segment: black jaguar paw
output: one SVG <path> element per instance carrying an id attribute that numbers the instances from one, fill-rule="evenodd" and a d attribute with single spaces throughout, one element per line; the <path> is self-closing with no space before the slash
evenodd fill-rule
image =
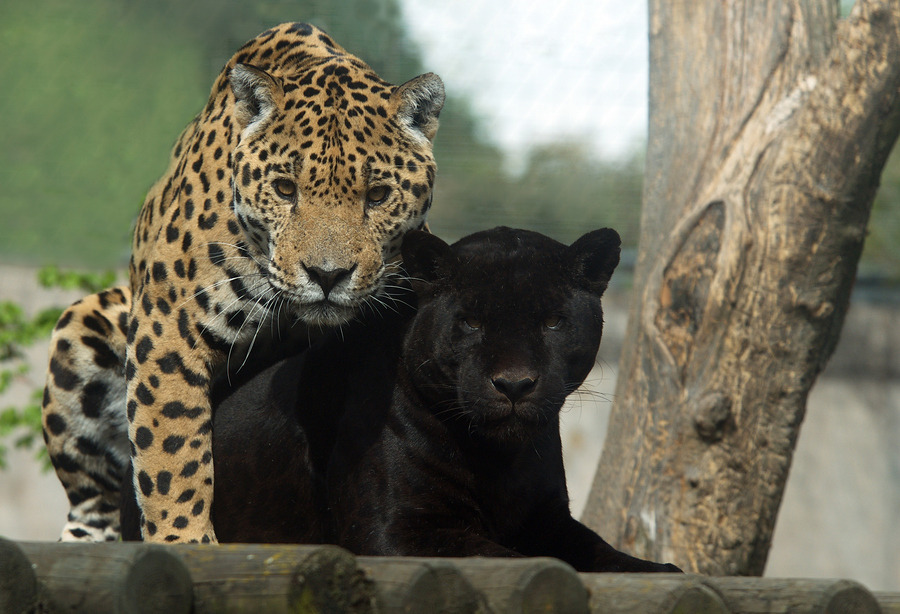
<path id="1" fill-rule="evenodd" d="M 656 566 L 657 568 L 653 570 L 654 572 L 665 573 L 685 573 L 680 568 L 673 564 L 669 563 L 663 564 L 657 564 Z"/>

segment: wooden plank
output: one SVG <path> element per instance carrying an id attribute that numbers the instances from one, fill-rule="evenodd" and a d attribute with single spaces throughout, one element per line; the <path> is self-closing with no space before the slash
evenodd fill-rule
<path id="1" fill-rule="evenodd" d="M 589 612 L 587 591 L 574 569 L 558 559 L 544 558 L 500 559 L 471 557 L 450 559 L 472 585 L 483 594 L 491 611 L 497 614 L 528 612 L 564 612 L 568 614 L 585 614 Z"/>
<path id="2" fill-rule="evenodd" d="M 882 592 L 873 593 L 881 608 L 883 614 L 900 614 L 900 593 L 894 592 L 892 593 Z"/>
<path id="3" fill-rule="evenodd" d="M 489 612 L 487 602 L 450 560 L 438 558 L 381 557 L 369 557 L 359 556 L 356 562 L 377 587 L 379 596 L 379 611 L 383 613 L 431 612 L 449 614 L 472 614 Z"/>
<path id="4" fill-rule="evenodd" d="M 39 612 L 147 612 L 209 614 L 259 612 L 336 611 L 365 614 L 398 612 L 493 613 L 532 612 L 673 614 L 680 612 L 723 614 L 900 614 L 900 593 L 872 593 L 853 581 L 740 577 L 712 577 L 682 574 L 579 574 L 563 562 L 543 557 L 526 559 L 358 557 L 336 546 L 273 545 L 156 545 L 133 543 L 94 544 L 13 542 L 0 538 L 0 612 L 14 614 Z"/>
<path id="5" fill-rule="evenodd" d="M 365 614 L 376 611 L 376 592 L 372 583 L 357 566 L 355 557 L 347 551 L 336 546 L 223 544 L 218 546 L 180 545 L 175 547 L 194 578 L 194 614 L 284 613 L 302 611 L 329 611 Z"/>
<path id="6" fill-rule="evenodd" d="M 672 614 L 686 612 L 693 614 L 730 614 L 731 610 L 725 604 L 715 590 L 704 584 L 705 577 L 689 574 L 587 574 L 581 573 L 580 577 L 590 594 L 590 612 L 597 614 L 630 614 L 637 612 L 648 614 Z"/>
<path id="7" fill-rule="evenodd" d="M 333 546 L 220 545 L 182 545 L 162 546 L 136 543 L 68 544 L 26 542 L 21 544 L 24 553 L 33 564 L 38 579 L 46 588 L 46 601 L 51 612 L 147 612 L 208 614 L 217 613 L 323 611 L 335 607 L 337 611 L 365 614 L 375 610 L 375 588 L 358 568 L 353 554 Z"/>
<path id="8" fill-rule="evenodd" d="M 722 597 L 728 607 L 736 614 L 878 614 L 882 611 L 874 596 L 859 583 L 847 580 L 739 577 L 711 577 L 706 579 L 706 583 L 714 588 Z"/>
<path id="9" fill-rule="evenodd" d="M 12 614 L 23 614 L 34 610 L 38 602 L 38 583 L 30 562 L 26 555 L 16 543 L 0 537 L 0 612 Z"/>
<path id="10" fill-rule="evenodd" d="M 192 601 L 192 582 L 190 573 L 172 547 L 144 544 L 100 543 L 95 544 L 19 542 L 19 546 L 30 562 L 41 587 L 43 606 L 50 612 L 103 612 L 181 614 L 190 614 Z"/>

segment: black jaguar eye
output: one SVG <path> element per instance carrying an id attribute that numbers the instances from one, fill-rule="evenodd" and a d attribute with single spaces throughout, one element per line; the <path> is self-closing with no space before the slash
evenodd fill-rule
<path id="1" fill-rule="evenodd" d="M 562 323 L 562 317 L 557 315 L 550 315 L 545 318 L 543 322 L 544 327 L 550 330 L 557 330 L 561 327 Z"/>
<path id="2" fill-rule="evenodd" d="M 297 186 L 293 181 L 286 179 L 277 179 L 273 181 L 273 186 L 278 195 L 286 199 L 293 199 L 297 191 Z"/>
<path id="3" fill-rule="evenodd" d="M 482 326 L 481 321 L 476 318 L 471 316 L 467 316 L 462 319 L 463 323 L 468 329 L 473 330 L 479 330 Z"/>
<path id="4" fill-rule="evenodd" d="M 366 201 L 369 206 L 375 206 L 383 204 L 388 198 L 391 192 L 391 188 L 387 186 L 376 186 L 369 189 L 366 195 Z"/>

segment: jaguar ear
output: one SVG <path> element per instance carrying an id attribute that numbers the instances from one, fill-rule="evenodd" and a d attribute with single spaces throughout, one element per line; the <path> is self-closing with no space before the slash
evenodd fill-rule
<path id="1" fill-rule="evenodd" d="M 437 131 L 439 123 L 438 119 L 445 100 L 445 92 L 442 80 L 436 74 L 428 73 L 414 78 L 400 86 L 394 91 L 391 98 L 396 104 L 396 116 L 400 123 L 410 135 L 432 141 Z"/>
<path id="2" fill-rule="evenodd" d="M 245 139 L 259 131 L 272 117 L 276 108 L 280 104 L 283 94 L 283 90 L 279 80 L 263 70 L 250 65 L 237 63 L 231 70 L 229 78 L 232 89 L 236 99 L 234 118 L 237 125 L 242 131 L 241 138 Z"/>
<path id="3" fill-rule="evenodd" d="M 620 257 L 621 240 L 617 232 L 609 228 L 603 228 L 586 234 L 573 243 L 569 248 L 576 277 L 586 282 L 590 290 L 601 295 L 607 287 L 613 272 L 618 264 Z"/>
<path id="4" fill-rule="evenodd" d="M 439 278 L 443 267 L 453 256 L 451 247 L 445 242 L 436 236 L 428 232 L 417 230 L 410 230 L 405 234 L 401 250 L 403 259 L 403 263 L 414 289 L 418 292 L 422 284 L 430 284 Z"/>

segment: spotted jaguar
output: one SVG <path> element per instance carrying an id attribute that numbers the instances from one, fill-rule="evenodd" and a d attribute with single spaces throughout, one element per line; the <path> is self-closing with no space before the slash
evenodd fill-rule
<path id="1" fill-rule="evenodd" d="M 302 338 L 345 323 L 380 297 L 399 271 L 395 261 L 405 232 L 423 227 L 431 202 L 436 169 L 432 148 L 445 95 L 441 79 L 430 72 L 394 87 L 315 26 L 288 22 L 260 34 L 237 51 L 215 80 L 207 104 L 177 139 L 164 175 L 150 189 L 136 222 L 128 285 L 92 295 L 66 309 L 53 333 L 43 405 L 44 433 L 50 456 L 72 506 L 61 539 L 98 541 L 118 539 L 119 484 L 131 459 L 144 539 L 159 542 L 217 542 L 209 514 L 214 493 L 210 385 L 217 377 L 237 371 L 252 349 L 290 335 Z"/>

